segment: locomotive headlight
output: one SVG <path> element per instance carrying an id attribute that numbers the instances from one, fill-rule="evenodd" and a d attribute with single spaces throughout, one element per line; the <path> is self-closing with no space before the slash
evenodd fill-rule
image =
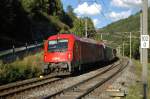
<path id="1" fill-rule="evenodd" d="M 71 60 L 71 53 L 68 53 L 68 59 Z"/>
<path id="2" fill-rule="evenodd" d="M 45 61 L 47 57 L 46 58 L 46 54 L 44 57 Z"/>
<path id="3" fill-rule="evenodd" d="M 71 58 L 71 54 L 69 52 L 68 58 L 70 59 Z"/>

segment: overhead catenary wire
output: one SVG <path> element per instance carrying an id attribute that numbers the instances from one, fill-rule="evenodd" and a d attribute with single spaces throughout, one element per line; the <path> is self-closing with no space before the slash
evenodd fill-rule
<path id="1" fill-rule="evenodd" d="M 106 8 L 107 12 L 112 12 L 112 11 L 107 5 L 104 1 L 105 0 L 100 0 L 105 8 Z"/>
<path id="2" fill-rule="evenodd" d="M 106 16 L 102 10 L 101 10 L 100 14 L 106 19 L 109 20 L 107 16 Z M 96 0 L 93 1 L 97 4 L 98 4 L 100 3 Z M 94 6 L 99 10 L 99 7 L 98 9 L 97 5 Z M 100 4 L 102 5 L 101 2 Z"/>
<path id="3" fill-rule="evenodd" d="M 100 3 L 96 0 L 78 0 L 78 1 L 80 5 L 81 1 L 83 2 L 87 1 L 85 2 L 90 2 L 98 4 Z M 105 18 L 108 19 L 105 15 L 103 11 L 101 11 L 101 15 Z M 98 9 L 97 5 L 94 6 L 99 10 L 99 7 Z"/>

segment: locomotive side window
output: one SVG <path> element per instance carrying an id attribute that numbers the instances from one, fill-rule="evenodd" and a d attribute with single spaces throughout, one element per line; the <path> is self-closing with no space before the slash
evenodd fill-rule
<path id="1" fill-rule="evenodd" d="M 68 40 L 66 39 L 61 39 L 57 40 L 50 40 L 48 43 L 48 51 L 51 52 L 62 52 L 67 51 L 68 47 Z"/>

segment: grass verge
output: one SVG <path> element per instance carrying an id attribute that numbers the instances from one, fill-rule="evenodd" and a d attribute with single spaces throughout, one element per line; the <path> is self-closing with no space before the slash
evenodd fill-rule
<path id="1" fill-rule="evenodd" d="M 130 86 L 129 88 L 129 92 L 126 98 L 124 99 L 142 99 L 143 97 L 143 86 L 141 81 L 143 80 L 140 80 L 140 82 L 135 82 L 135 84 Z M 135 66 L 135 75 L 139 78 L 137 79 L 141 79 L 142 71 L 142 66 L 138 60 L 133 60 L 133 62 Z M 150 76 L 149 78 L 150 72 L 150 62 L 148 65 L 148 97 L 147 95 L 148 99 L 150 99 L 150 85 L 149 87 L 150 81 Z"/>
<path id="2" fill-rule="evenodd" d="M 8 83 L 17 81 L 31 78 L 39 76 L 42 72 L 41 70 L 43 62 L 43 52 L 39 52 L 41 53 L 38 53 L 34 55 L 30 55 L 21 60 L 19 59 L 18 58 L 15 62 L 7 64 L 2 64 L 4 63 L 0 62 L 0 85 Z"/>

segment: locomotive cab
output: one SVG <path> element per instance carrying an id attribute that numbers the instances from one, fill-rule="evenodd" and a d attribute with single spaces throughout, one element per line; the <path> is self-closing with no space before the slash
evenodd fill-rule
<path id="1" fill-rule="evenodd" d="M 45 61 L 44 69 L 44 73 L 47 73 L 45 74 L 55 71 L 64 71 L 71 72 L 71 68 L 70 64 L 72 59 L 72 47 L 69 45 L 71 45 L 70 42 L 71 44 L 70 40 L 71 42 L 70 38 L 66 37 L 65 37 L 62 35 L 58 37 L 58 35 L 56 35 L 51 37 L 46 41 L 46 42 L 44 46 L 44 63 Z"/>

